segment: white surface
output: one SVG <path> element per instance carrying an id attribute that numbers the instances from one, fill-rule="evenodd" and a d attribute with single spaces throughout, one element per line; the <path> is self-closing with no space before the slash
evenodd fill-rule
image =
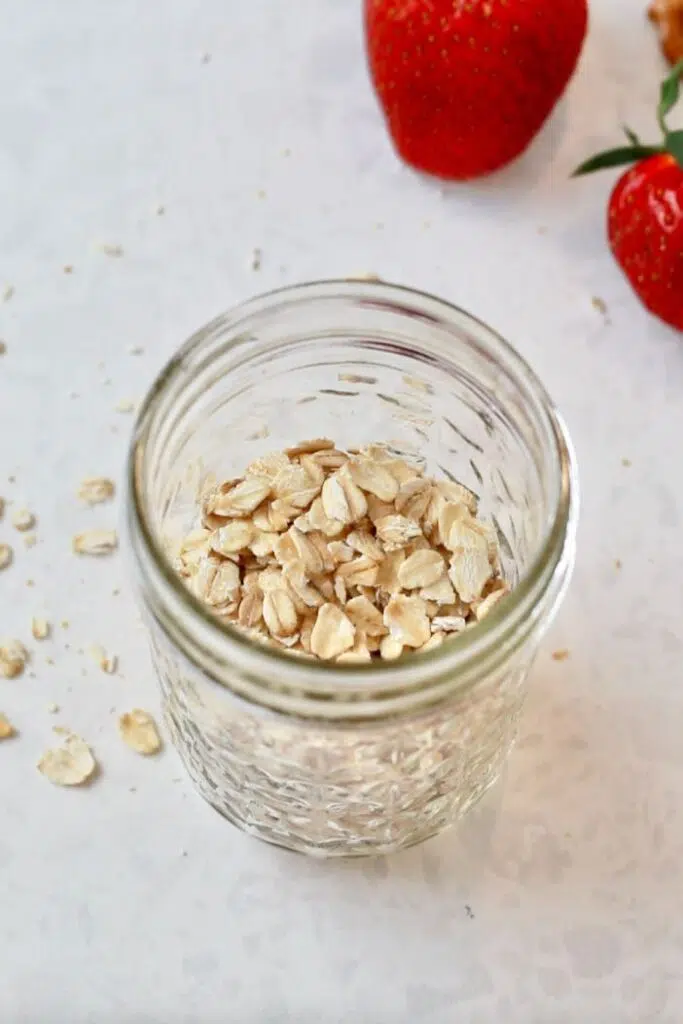
<path id="1" fill-rule="evenodd" d="M 570 96 L 530 154 L 511 170 L 482 184 L 449 189 L 418 179 L 393 157 L 364 74 L 358 3 L 341 0 L 166 1 L 162 3 L 26 0 L 5 6 L 0 44 L 0 280 L 17 291 L 0 309 L 0 333 L 9 349 L 0 362 L 0 493 L 39 515 L 38 545 L 27 552 L 5 517 L 0 537 L 16 544 L 16 564 L 0 578 L 1 633 L 27 638 L 31 613 L 71 622 L 35 650 L 31 676 L 0 683 L 0 705 L 22 732 L 0 748 L 0 1020 L 5 1024 L 284 1022 L 403 1024 L 682 1021 L 683 859 L 682 524 L 683 344 L 637 305 L 602 242 L 604 209 L 612 175 L 570 183 L 571 167 L 601 145 L 615 143 L 622 119 L 648 134 L 662 64 L 639 0 L 594 0 L 592 34 Z M 544 378 L 570 422 L 582 469 L 584 500 L 578 571 L 568 601 L 536 667 L 533 694 L 503 787 L 460 831 L 385 862 L 318 864 L 259 845 L 231 828 L 194 795 L 172 750 L 146 761 L 122 747 L 112 710 L 157 706 L 156 687 L 125 583 L 124 561 L 82 562 L 70 554 L 70 535 L 88 524 L 113 524 L 115 509 L 81 510 L 73 494 L 82 475 L 120 472 L 131 418 L 113 412 L 116 402 L 140 395 L 154 372 L 192 330 L 237 300 L 274 285 L 365 270 L 435 291 L 471 309 L 514 341 Z M 104 771 L 89 791 L 59 791 L 33 768 L 57 721 L 92 741 Z M 120 675 L 106 678 L 77 649 L 95 641 L 120 654 Z M 121 260 L 102 255 L 99 243 L 123 245 Z M 255 246 L 264 250 L 260 273 L 248 266 Z M 573 656 L 559 665 L 549 651 L 567 646 Z M 591 305 L 593 294 L 607 301 L 607 319 Z"/>

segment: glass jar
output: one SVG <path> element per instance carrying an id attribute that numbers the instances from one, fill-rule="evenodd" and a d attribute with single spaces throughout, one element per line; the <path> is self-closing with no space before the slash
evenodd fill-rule
<path id="1" fill-rule="evenodd" d="M 523 361 L 497 334 L 460 310 L 431 296 L 380 283 L 338 281 L 307 284 L 262 296 L 220 317 L 192 337 L 161 373 L 141 408 L 131 449 L 126 522 L 169 731 L 199 792 L 225 817 L 259 839 L 318 856 L 385 854 L 432 837 L 464 814 L 497 778 L 514 739 L 533 656 L 569 581 L 574 560 L 577 507 L 576 471 L 566 431 L 541 384 Z M 479 495 L 481 514 L 498 533 L 505 576 L 515 589 L 483 621 L 438 648 L 393 662 L 351 666 L 301 659 L 255 643 L 215 617 L 191 594 L 173 568 L 173 553 L 196 522 L 198 497 L 209 473 L 221 480 L 240 475 L 252 459 L 311 437 L 330 437 L 343 449 L 381 441 L 434 477 L 457 479 Z"/>

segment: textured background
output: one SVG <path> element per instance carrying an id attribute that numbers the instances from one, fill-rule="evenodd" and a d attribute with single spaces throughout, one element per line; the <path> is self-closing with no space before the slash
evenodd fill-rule
<path id="1" fill-rule="evenodd" d="M 32 613 L 71 623 L 35 653 L 32 677 L 0 682 L 0 705 L 22 732 L 0 750 L 0 1020 L 5 1024 L 210 1024 L 227 1021 L 398 1024 L 679 1022 L 683 1017 L 681 892 L 683 885 L 683 745 L 680 438 L 683 434 L 683 348 L 678 337 L 649 318 L 632 297 L 603 245 L 603 217 L 612 175 L 571 183 L 567 174 L 582 157 L 617 140 L 622 119 L 644 134 L 654 131 L 654 99 L 663 68 L 639 0 L 593 0 L 593 27 L 578 76 L 560 110 L 526 157 L 510 170 L 482 184 L 449 189 L 417 178 L 393 157 L 364 74 L 358 4 L 343 0 L 257 0 L 239 5 L 211 0 L 167 0 L 163 3 L 25 0 L 5 6 L 0 44 L 0 286 L 14 285 L 14 298 L 0 306 L 0 333 L 9 350 L 0 360 L 0 493 L 39 514 L 38 545 L 27 552 L 5 520 L 0 539 L 16 544 L 16 564 L 0 578 L 1 633 L 26 637 Z M 578 569 L 569 598 L 535 669 L 533 694 L 504 784 L 459 831 L 388 861 L 346 865 L 313 863 L 256 844 L 230 828 L 192 793 L 173 750 L 148 763 L 119 743 L 111 710 L 157 706 L 156 687 L 125 583 L 123 558 L 88 565 L 70 555 L 70 534 L 87 525 L 112 525 L 115 509 L 80 510 L 73 491 L 85 473 L 119 475 L 131 419 L 114 411 L 117 401 L 137 398 L 173 348 L 199 325 L 244 296 L 280 283 L 364 271 L 441 293 L 489 321 L 515 343 L 545 379 L 569 421 L 578 450 L 585 496 Z M 33 768 L 57 720 L 91 740 L 105 769 L 96 786 L 76 792 L 55 790 Z M 120 677 L 105 677 L 78 650 L 95 641 L 120 654 Z M 549 656 L 554 647 L 570 647 L 571 659 L 558 665 Z M 102 243 L 123 246 L 120 260 L 102 254 Z M 250 269 L 253 248 L 263 249 L 261 271 Z"/>

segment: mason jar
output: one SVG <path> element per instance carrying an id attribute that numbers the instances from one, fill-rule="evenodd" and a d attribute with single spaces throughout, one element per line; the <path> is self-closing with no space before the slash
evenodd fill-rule
<path id="1" fill-rule="evenodd" d="M 141 407 L 130 452 L 126 520 L 137 585 L 170 734 L 197 789 L 214 808 L 253 837 L 316 856 L 382 855 L 422 841 L 451 825 L 481 798 L 499 775 L 514 740 L 535 653 L 568 584 L 574 560 L 577 505 L 576 471 L 566 430 L 543 386 L 520 356 L 496 333 L 463 311 L 432 296 L 390 285 L 359 280 L 311 283 L 270 293 L 224 314 L 195 334 L 162 371 Z M 254 458 L 314 437 L 327 437 L 345 450 L 378 441 L 431 476 L 460 481 L 479 496 L 480 514 L 497 532 L 504 575 L 513 590 L 483 621 L 431 651 L 388 662 L 348 665 L 296 658 L 276 648 L 255 643 L 197 601 L 173 568 L 181 539 L 197 525 L 198 501 L 208 480 L 238 477 Z"/>

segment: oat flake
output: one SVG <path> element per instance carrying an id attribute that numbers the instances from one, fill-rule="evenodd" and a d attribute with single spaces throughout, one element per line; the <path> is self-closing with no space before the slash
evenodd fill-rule
<path id="1" fill-rule="evenodd" d="M 70 787 L 82 785 L 90 780 L 94 775 L 97 769 L 97 764 L 90 748 L 81 738 L 67 730 L 60 730 L 61 734 L 66 734 L 62 747 L 47 750 L 40 759 L 37 766 L 39 771 L 52 783 L 59 786 Z"/>
<path id="2" fill-rule="evenodd" d="M 154 755 L 161 749 L 162 743 L 154 718 L 147 711 L 140 709 L 134 709 L 130 712 L 122 714 L 119 719 L 118 726 L 121 737 L 130 748 L 143 755 Z"/>
<path id="3" fill-rule="evenodd" d="M 0 741 L 7 739 L 16 735 L 16 730 L 6 716 L 2 713 L 0 713 Z"/>

